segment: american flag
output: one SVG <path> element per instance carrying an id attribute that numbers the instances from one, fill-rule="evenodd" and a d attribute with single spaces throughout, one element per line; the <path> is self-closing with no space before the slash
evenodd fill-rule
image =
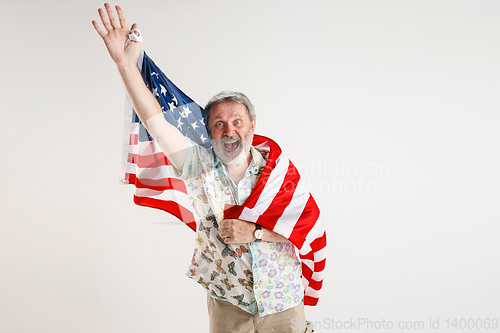
<path id="1" fill-rule="evenodd" d="M 302 280 L 305 290 L 304 305 L 314 305 L 318 302 L 326 260 L 326 236 L 319 209 L 293 164 L 282 154 L 279 146 L 271 139 L 258 135 L 254 135 L 253 145 L 269 151 L 269 156 L 264 170 L 249 197 L 242 206 L 227 206 L 224 214 L 224 218 L 234 218 L 257 223 L 286 237 L 299 249 L 299 256 L 302 263 Z M 176 177 L 171 164 L 140 121 L 127 98 L 125 110 L 125 116 L 122 183 L 135 185 L 134 202 L 139 205 L 163 210 L 175 216 L 195 231 L 196 221 L 184 181 Z M 159 102 L 166 120 L 180 130 L 183 134 L 199 144 L 211 147 L 201 107 L 174 85 L 143 51 L 137 62 L 145 83 Z"/>
<path id="2" fill-rule="evenodd" d="M 163 210 L 175 216 L 188 225 L 191 229 L 196 230 L 196 224 L 192 209 L 192 205 L 188 196 L 184 181 L 176 177 L 171 164 L 145 128 L 127 98 L 125 104 L 125 116 L 122 161 L 122 171 L 121 184 L 135 184 L 134 202 L 139 205 Z M 145 52 L 142 51 L 137 63 L 145 83 L 159 102 L 166 120 L 180 130 L 184 135 L 200 145 L 211 147 L 208 137 L 208 131 L 204 122 L 203 109 L 195 102 L 172 83 Z"/>

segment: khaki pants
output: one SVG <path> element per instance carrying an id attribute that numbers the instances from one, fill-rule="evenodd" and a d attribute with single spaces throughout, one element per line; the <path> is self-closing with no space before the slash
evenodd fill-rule
<path id="1" fill-rule="evenodd" d="M 208 295 L 207 303 L 210 322 L 210 333 L 231 333 L 235 332 L 250 333 L 266 333 L 270 332 L 291 333 L 305 333 L 314 332 L 312 325 L 308 325 L 308 327 L 304 328 L 306 322 L 303 302 L 295 307 L 281 312 L 261 317 L 257 313 L 251 314 L 228 302 L 216 299 Z"/>

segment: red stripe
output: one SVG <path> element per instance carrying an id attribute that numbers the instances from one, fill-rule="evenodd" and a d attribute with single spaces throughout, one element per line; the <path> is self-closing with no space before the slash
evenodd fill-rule
<path id="1" fill-rule="evenodd" d="M 324 270 L 326 265 L 326 258 L 318 262 L 315 262 L 314 266 L 314 270 L 318 272 L 320 272 Z"/>
<path id="2" fill-rule="evenodd" d="M 135 178 L 135 174 L 127 173 L 125 173 L 125 177 L 122 181 L 122 183 L 126 184 L 130 184 L 131 182 L 130 180 L 133 175 Z"/>
<path id="3" fill-rule="evenodd" d="M 303 261 L 302 263 L 302 274 L 309 282 L 310 284 L 312 276 L 313 272 Z"/>
<path id="4" fill-rule="evenodd" d="M 297 171 L 290 161 L 289 164 L 287 173 L 279 190 L 266 211 L 261 215 L 257 221 L 258 224 L 265 225 L 261 223 L 265 218 L 268 222 L 270 218 L 271 225 L 265 227 L 273 231 L 278 219 L 282 216 L 285 209 L 287 208 L 291 201 L 300 177 Z"/>
<path id="5" fill-rule="evenodd" d="M 173 201 L 167 201 L 156 199 L 144 197 L 139 197 L 134 194 L 134 203 L 138 205 L 158 209 L 160 209 L 173 215 L 186 224 L 190 228 L 194 231 L 196 231 L 196 223 L 193 214 L 188 210 L 182 206 L 178 204 Z"/>
<path id="6" fill-rule="evenodd" d="M 270 140 L 270 139 L 264 136 L 255 134 L 253 137 L 252 146 L 257 146 Z"/>
<path id="7" fill-rule="evenodd" d="M 129 140 L 129 145 L 138 145 L 138 134 L 131 134 Z"/>
<path id="8" fill-rule="evenodd" d="M 313 251 L 311 251 L 306 254 L 301 254 L 299 255 L 301 259 L 307 260 L 314 261 L 314 255 Z"/>
<path id="9" fill-rule="evenodd" d="M 302 263 L 302 273 L 303 277 L 307 279 L 309 283 L 308 286 L 315 290 L 320 290 L 322 286 L 323 280 L 317 281 L 316 281 L 313 279 L 312 278 L 314 271 L 309 268 L 306 264 Z"/>
<path id="10" fill-rule="evenodd" d="M 188 193 L 187 192 L 186 186 L 183 180 L 174 178 L 165 178 L 156 180 L 152 179 L 144 178 L 138 178 L 135 182 L 136 188 L 145 188 L 159 191 L 172 190 L 177 190 L 184 193 Z"/>
<path id="11" fill-rule="evenodd" d="M 245 207 L 246 206 L 240 205 L 232 205 L 226 204 L 225 207 L 224 214 L 224 218 L 227 219 L 236 219 L 240 218 L 241 215 Z"/>
<path id="12" fill-rule="evenodd" d="M 302 213 L 294 227 L 290 236 L 289 239 L 297 248 L 301 248 L 305 241 L 306 237 L 318 219 L 320 214 L 319 210 L 311 194 Z"/>
<path id="13" fill-rule="evenodd" d="M 129 174 L 125 174 L 127 175 L 126 179 L 128 179 L 130 185 L 131 184 L 135 184 L 135 183 L 137 179 L 136 175 L 135 174 L 127 173 Z"/>
<path id="14" fill-rule="evenodd" d="M 130 163 L 136 164 L 137 160 L 137 154 L 135 154 L 129 153 L 127 158 L 127 162 Z"/>
<path id="15" fill-rule="evenodd" d="M 264 142 L 268 141 L 270 146 L 270 150 L 266 164 L 263 171 L 250 195 L 245 202 L 244 206 L 249 208 L 253 208 L 258 201 L 260 195 L 264 189 L 272 170 L 275 168 L 277 158 L 281 155 L 281 150 L 279 146 L 272 140 L 263 136 L 254 135 L 253 145 L 260 144 Z"/>
<path id="16" fill-rule="evenodd" d="M 316 252 L 326 247 L 327 242 L 326 237 L 326 232 L 324 232 L 322 236 L 318 238 L 311 242 L 311 247 L 312 251 Z"/>
<path id="17" fill-rule="evenodd" d="M 308 279 L 309 282 L 308 287 L 309 287 L 317 291 L 321 290 L 323 282 L 323 280 L 317 281 L 316 281 L 311 278 Z"/>
<path id="18" fill-rule="evenodd" d="M 167 165 L 171 165 L 171 164 L 163 152 L 157 152 L 159 153 L 144 155 L 138 155 L 137 159 L 137 163 L 136 163 L 139 168 L 152 168 L 159 167 Z"/>
<path id="19" fill-rule="evenodd" d="M 304 301 L 303 299 L 304 305 L 312 306 L 316 306 L 318 302 L 319 299 L 314 297 L 308 296 L 304 296 Z"/>

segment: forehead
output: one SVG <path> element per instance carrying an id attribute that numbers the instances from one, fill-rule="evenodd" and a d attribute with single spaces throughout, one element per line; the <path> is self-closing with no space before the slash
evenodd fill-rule
<path id="1" fill-rule="evenodd" d="M 243 104 L 236 102 L 223 102 L 218 104 L 217 104 L 212 107 L 211 112 L 210 118 L 211 120 L 231 118 L 238 118 L 245 117 L 249 119 L 246 108 Z"/>

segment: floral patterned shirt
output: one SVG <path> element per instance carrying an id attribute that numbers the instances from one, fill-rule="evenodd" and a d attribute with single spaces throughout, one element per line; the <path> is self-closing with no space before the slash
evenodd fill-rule
<path id="1" fill-rule="evenodd" d="M 297 305 L 302 301 L 304 292 L 301 280 L 301 265 L 294 246 L 288 242 L 272 242 L 258 241 L 242 244 L 226 244 L 220 234 L 218 223 L 225 218 L 223 212 L 225 204 L 243 204 L 250 194 L 265 166 L 268 152 L 251 147 L 252 160 L 241 181 L 236 185 L 231 179 L 225 166 L 210 149 L 199 145 L 188 139 L 187 153 L 182 173 L 178 173 L 179 177 L 185 180 L 197 220 L 197 231 L 195 248 L 187 275 L 201 285 L 212 297 L 227 301 L 252 314 L 256 311 L 262 316 L 283 311 Z"/>

